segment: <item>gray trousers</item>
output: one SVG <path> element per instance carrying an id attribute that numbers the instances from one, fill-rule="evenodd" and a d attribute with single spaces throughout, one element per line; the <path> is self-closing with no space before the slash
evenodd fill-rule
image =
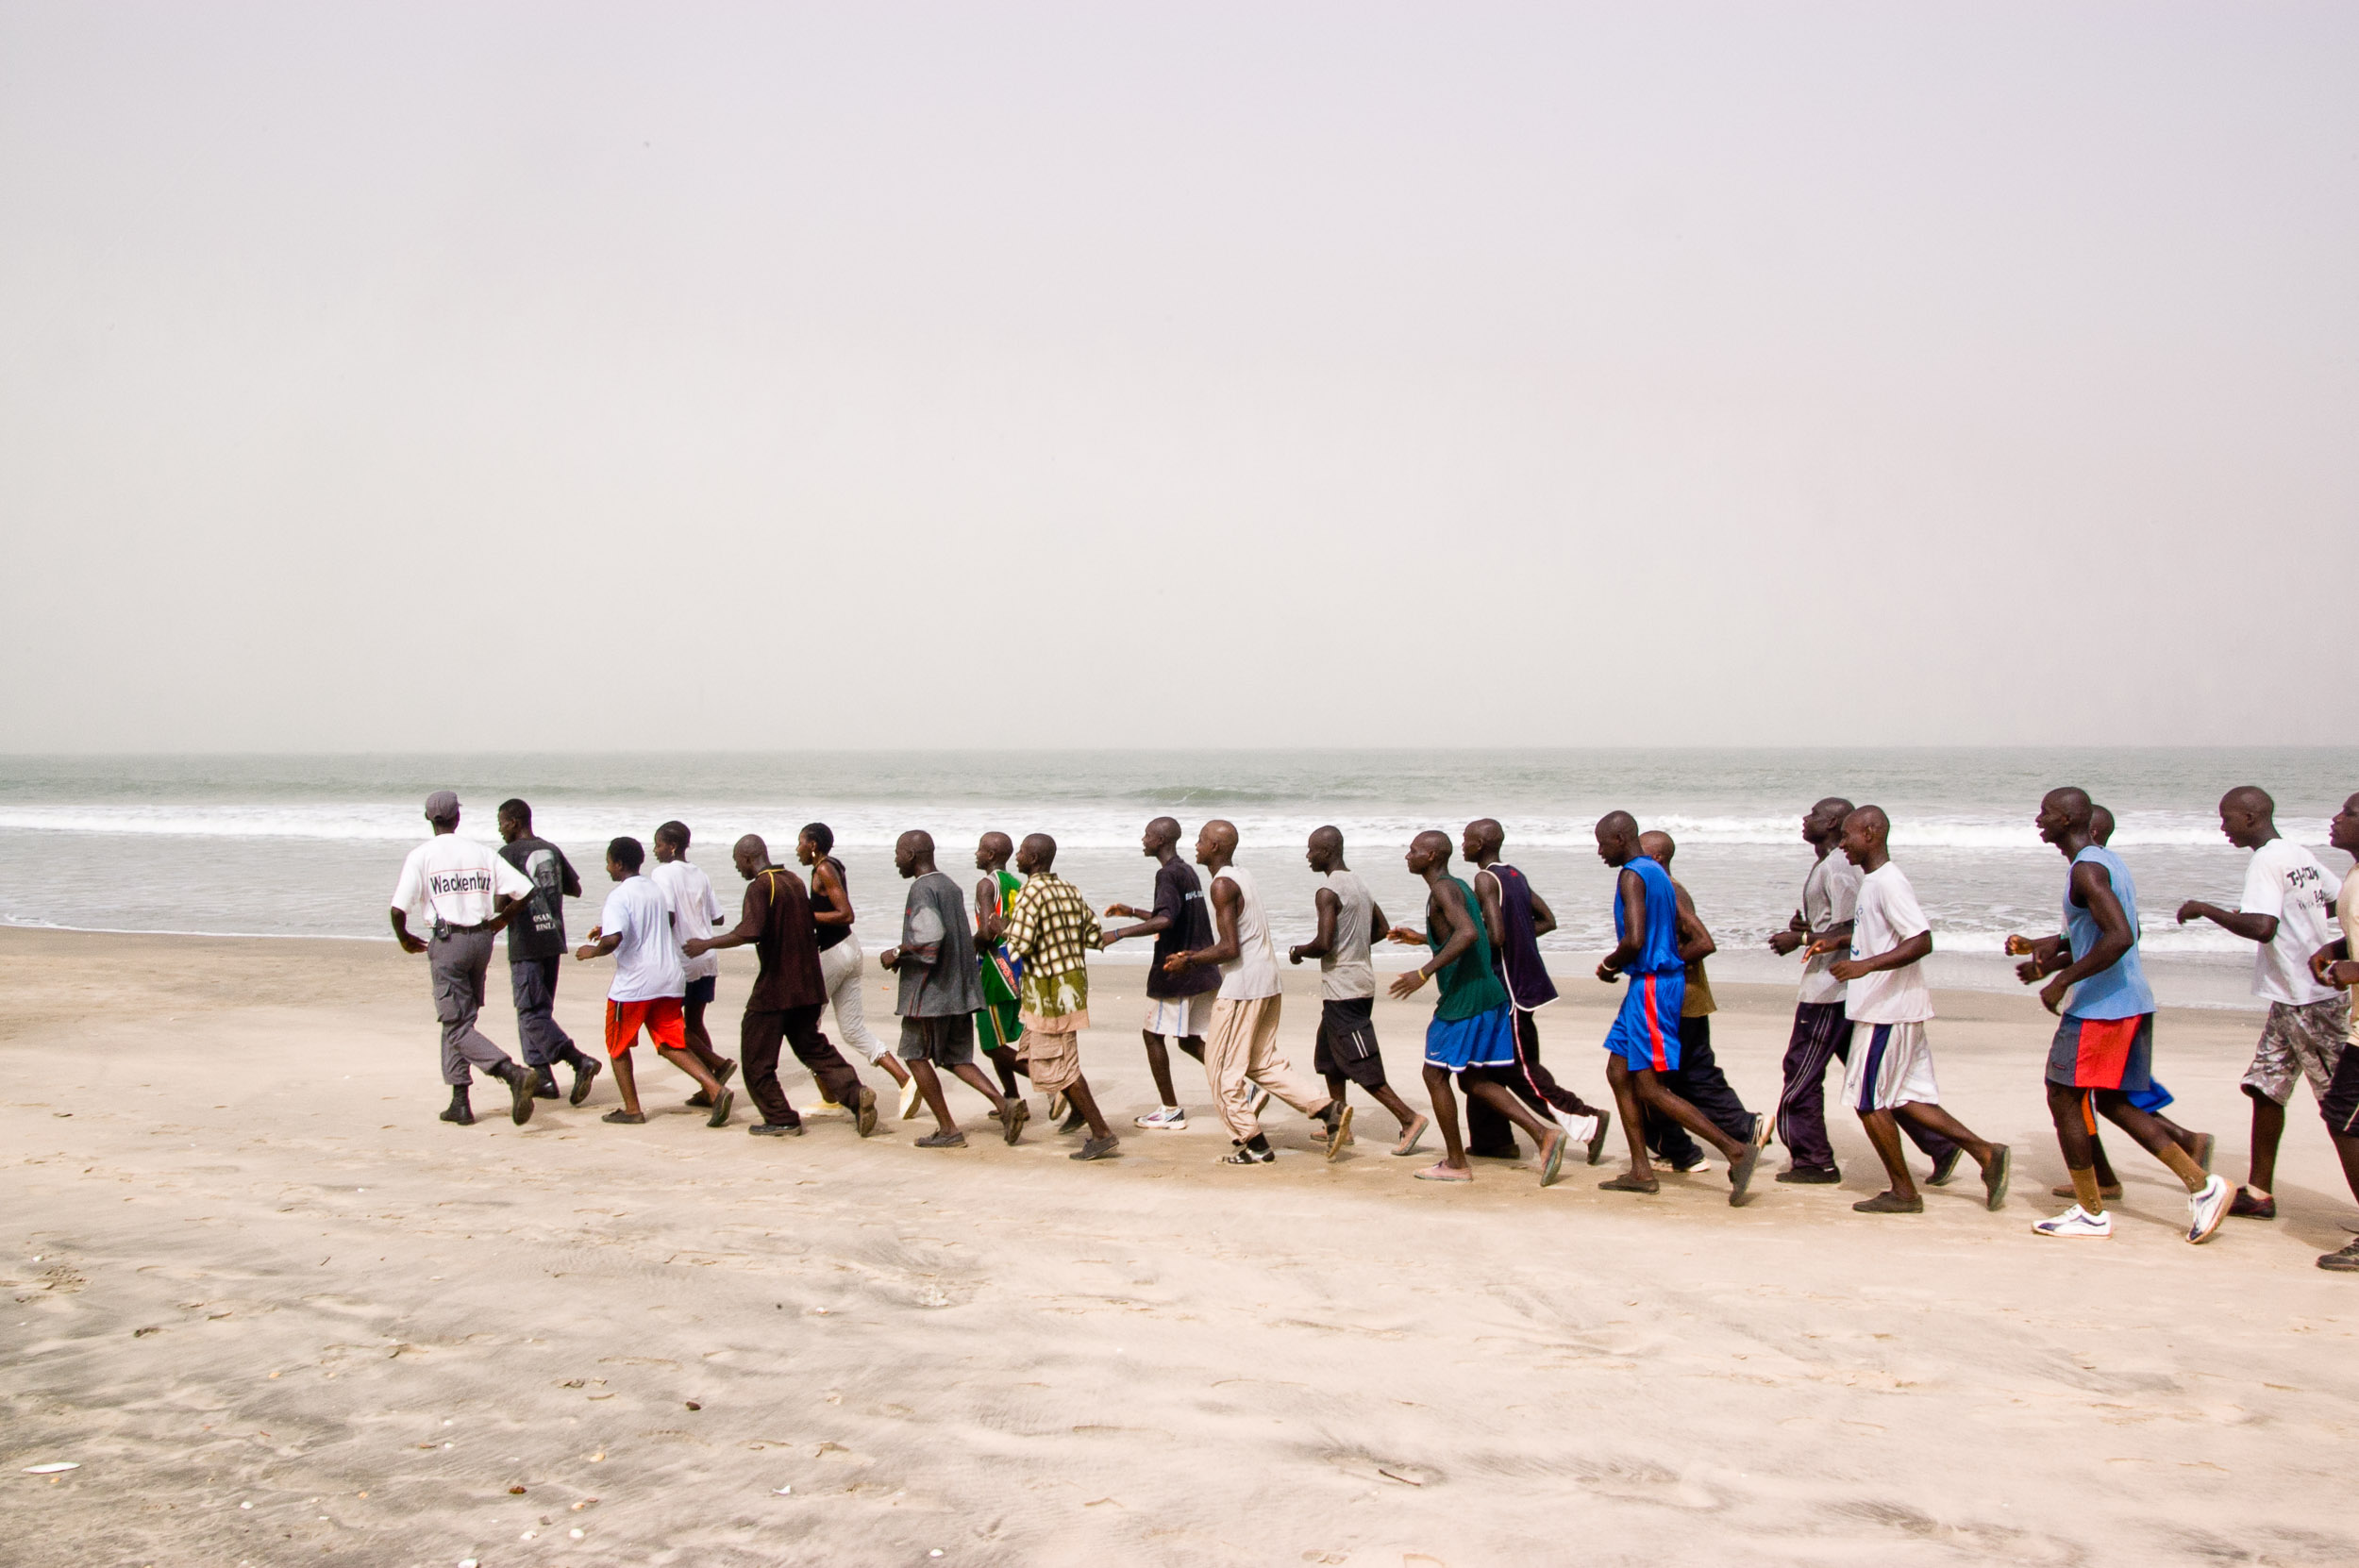
<path id="1" fill-rule="evenodd" d="M 510 1063 L 510 1059 L 477 1029 L 475 1023 L 484 1001 L 486 977 L 494 942 L 494 932 L 440 933 L 429 939 L 427 957 L 437 1016 L 442 1025 L 442 1061 L 444 1083 L 456 1088 L 464 1088 L 471 1082 L 470 1064 L 488 1072 Z"/>
<path id="2" fill-rule="evenodd" d="M 519 959 L 511 957 L 509 967 L 524 1061 L 536 1070 L 574 1060 L 577 1054 L 573 1041 L 553 1018 L 554 994 L 562 957 Z"/>

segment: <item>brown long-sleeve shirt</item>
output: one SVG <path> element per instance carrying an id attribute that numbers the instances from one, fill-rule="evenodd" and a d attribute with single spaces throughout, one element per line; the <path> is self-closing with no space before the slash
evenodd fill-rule
<path id="1" fill-rule="evenodd" d="M 754 946 L 759 959 L 759 974 L 746 1003 L 746 1012 L 779 1011 L 794 1008 L 824 1004 L 827 999 L 807 894 L 799 876 L 777 866 L 759 872 L 747 885 L 740 923 L 730 935 L 744 938 Z"/>

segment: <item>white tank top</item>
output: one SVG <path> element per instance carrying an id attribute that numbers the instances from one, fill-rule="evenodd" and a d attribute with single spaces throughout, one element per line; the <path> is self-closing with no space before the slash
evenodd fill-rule
<path id="1" fill-rule="evenodd" d="M 1369 923 L 1373 901 L 1364 882 L 1354 871 L 1340 870 L 1328 875 L 1325 885 L 1337 895 L 1339 906 L 1333 939 L 1328 953 L 1320 959 L 1323 998 L 1345 1000 L 1373 997 L 1375 990 L 1375 974 L 1370 956 Z"/>
<path id="2" fill-rule="evenodd" d="M 1221 999 L 1247 1000 L 1278 995 L 1283 989 L 1275 948 L 1269 934 L 1261 901 L 1249 873 L 1232 865 L 1220 871 L 1213 880 L 1229 879 L 1240 893 L 1236 924 L 1239 956 L 1220 964 L 1223 979 L 1217 993 Z"/>

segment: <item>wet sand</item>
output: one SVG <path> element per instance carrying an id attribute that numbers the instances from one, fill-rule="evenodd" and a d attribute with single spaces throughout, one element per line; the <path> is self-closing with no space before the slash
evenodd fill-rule
<path id="1" fill-rule="evenodd" d="M 1177 1062 L 1195 1121 L 1184 1134 L 1130 1129 L 1153 1099 L 1135 1029 L 1143 969 L 1102 966 L 1083 1062 L 1124 1134 L 1124 1159 L 1084 1167 L 1041 1125 L 1011 1151 L 962 1090 L 970 1149 L 925 1152 L 891 1119 L 866 1143 L 832 1116 L 799 1140 L 753 1140 L 678 1108 L 688 1083 L 641 1051 L 650 1124 L 607 1127 L 611 1079 L 580 1109 L 544 1102 L 531 1126 L 444 1126 L 424 965 L 385 944 L 0 932 L 5 1432 L 10 1562 L 209 1564 L 1330 1563 L 1402 1565 L 1695 1560 L 1830 1564 L 2359 1561 L 2345 1480 L 2359 1453 L 2359 1279 L 2315 1269 L 2353 1213 L 2306 1091 L 2293 1108 L 2276 1224 L 2234 1221 L 2202 1249 L 2179 1240 L 2184 1199 L 2160 1166 L 2115 1140 L 2129 1190 L 2110 1243 L 2060 1244 L 2029 1232 L 2062 1173 L 2036 1082 L 2049 1028 L 2030 998 L 1946 993 L 1933 1038 L 1947 1105 L 1971 1126 L 2017 1148 L 2015 1197 L 1992 1215 L 1969 1176 L 1906 1218 L 1850 1213 L 1882 1181 L 1853 1118 L 1834 1122 L 1842 1188 L 1776 1186 L 1732 1210 L 1718 1167 L 1642 1199 L 1595 1191 L 1621 1152 L 1544 1192 L 1530 1165 L 1481 1162 L 1470 1189 L 1412 1182 L 1384 1112 L 1358 1098 L 1361 1140 L 1331 1166 L 1290 1112 L 1272 1117 L 1277 1166 L 1229 1170 L 1198 1068 Z M 2241 1175 L 2251 1014 L 2178 1012 L 2160 1021 L 2159 1065 L 2188 1124 L 2220 1133 L 2220 1169 Z M 1790 993 L 1725 984 L 1715 1043 L 1748 1105 L 1773 1101 Z M 1586 1096 L 1603 1097 L 1600 1038 L 1614 993 L 1578 975 L 1542 1019 L 1547 1059 Z M 1414 1103 L 1425 1006 L 1379 1005 L 1394 1081 Z M 603 969 L 568 966 L 560 1018 L 594 1050 Z M 1307 1071 L 1315 986 L 1297 974 L 1284 1039 Z M 714 1015 L 728 1049 L 750 969 L 732 952 Z M 504 965 L 494 960 L 487 1031 L 513 1048 Z M 53 1460 L 81 1465 L 53 1480 L 20 1471 Z"/>

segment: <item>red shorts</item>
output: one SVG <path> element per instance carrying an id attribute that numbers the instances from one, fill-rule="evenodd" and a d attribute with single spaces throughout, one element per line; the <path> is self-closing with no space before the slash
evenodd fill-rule
<path id="1" fill-rule="evenodd" d="M 633 1047 L 643 1027 L 658 1048 L 686 1049 L 682 997 L 672 996 L 631 1001 L 609 1000 L 606 1017 L 606 1045 L 611 1058 L 620 1058 Z"/>

